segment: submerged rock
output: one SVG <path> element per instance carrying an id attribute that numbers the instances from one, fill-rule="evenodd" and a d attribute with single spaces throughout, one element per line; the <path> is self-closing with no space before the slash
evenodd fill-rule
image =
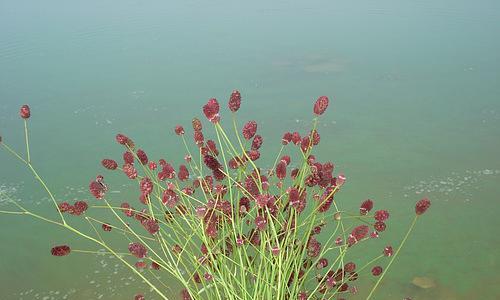
<path id="1" fill-rule="evenodd" d="M 432 278 L 423 276 L 421 277 L 414 277 L 411 283 L 416 286 L 423 289 L 428 289 L 436 287 L 437 285 L 436 281 Z"/>

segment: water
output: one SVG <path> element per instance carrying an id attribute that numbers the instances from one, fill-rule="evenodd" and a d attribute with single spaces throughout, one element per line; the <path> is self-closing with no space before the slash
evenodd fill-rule
<path id="1" fill-rule="evenodd" d="M 87 182 L 100 171 L 99 160 L 103 157 L 119 157 L 121 150 L 113 142 L 114 133 L 125 132 L 146 148 L 150 156 L 179 161 L 182 148 L 171 132 L 175 123 L 187 124 L 209 97 L 217 97 L 224 104 L 232 88 L 241 90 L 244 100 L 241 119 L 258 119 L 268 154 L 279 149 L 277 142 L 285 130 L 305 130 L 309 124 L 311 105 L 317 96 L 325 94 L 336 98 L 321 124 L 322 143 L 316 154 L 323 160 L 330 158 L 348 177 L 348 184 L 339 197 L 346 207 L 355 208 L 364 198 L 374 199 L 378 208 L 387 207 L 394 213 L 389 224 L 394 232 L 386 237 L 397 243 L 411 217 L 414 202 L 425 195 L 433 200 L 432 210 L 423 218 L 378 295 L 384 299 L 497 299 L 500 294 L 498 220 L 500 125 L 500 4 L 496 1 L 279 1 L 213 1 L 208 5 L 200 1 L 158 2 L 123 1 L 70 2 L 66 1 L 0 1 L 0 135 L 19 150 L 23 147 L 22 124 L 17 115 L 20 104 L 29 103 L 32 108 L 32 159 L 60 200 L 85 199 Z M 52 244 L 78 241 L 52 226 L 21 217 L 0 216 L 1 251 L 0 271 L 2 299 L 129 299 L 135 292 L 149 290 L 108 256 L 75 255 L 55 261 L 47 251 Z M 30 207 L 50 215 L 54 213 L 48 199 L 23 167 L 2 151 L 0 155 L 0 189 Z M 410 283 L 415 276 L 427 276 L 437 281 L 437 288 L 421 290 Z M 127 197 L 126 188 L 117 184 L 115 198 Z M 0 209 L 8 209 L 5 199 L 0 197 Z M 94 246 L 80 242 L 85 249 Z"/>

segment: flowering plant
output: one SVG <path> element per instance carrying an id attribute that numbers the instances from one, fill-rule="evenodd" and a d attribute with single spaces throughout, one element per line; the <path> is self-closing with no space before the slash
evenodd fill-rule
<path id="1" fill-rule="evenodd" d="M 317 124 L 329 105 L 329 99 L 325 96 L 319 97 L 313 107 L 314 117 L 311 130 L 304 134 L 286 132 L 281 141 L 281 148 L 271 168 L 267 169 L 257 166 L 264 138 L 257 133 L 258 123 L 250 120 L 239 130 L 235 117 L 241 105 L 241 94 L 233 90 L 227 106 L 232 113 L 232 137 L 222 125 L 219 102 L 213 97 L 201 109 L 213 128 L 213 139 L 206 139 L 202 122 L 196 118 L 192 120 L 194 147 L 189 148 L 184 128 L 178 124 L 174 130 L 185 146 L 185 163 L 176 168 L 163 159 L 154 161 L 125 134 L 116 134 L 116 142 L 123 147 L 123 163 L 120 167 L 116 160 L 108 158 L 102 160 L 102 166 L 109 171 L 121 171 L 128 179 L 136 182 L 139 190 L 138 200 L 118 203 L 106 198 L 108 187 L 102 175 L 98 175 L 89 183 L 89 191 L 95 199 L 91 201 L 59 202 L 33 166 L 30 156 L 28 123 L 31 113 L 27 104 L 21 107 L 20 114 L 25 126 L 26 156 L 19 154 L 0 139 L 2 147 L 27 166 L 48 194 L 58 212 L 57 220 L 32 212 L 17 202 L 11 201 L 18 210 L 0 211 L 4 214 L 27 215 L 62 227 L 84 239 L 90 240 L 114 256 L 138 276 L 162 299 L 169 299 L 164 283 L 155 276 L 155 272 L 164 272 L 175 278 L 183 287 L 180 293 L 181 299 L 341 299 L 358 292 L 356 281 L 364 275 L 379 277 L 365 299 L 370 299 L 407 239 L 418 219 L 430 206 L 430 201 L 425 198 L 416 203 L 414 220 L 396 251 L 389 245 L 377 251 L 373 259 L 365 263 L 347 260 L 347 253 L 359 244 L 368 243 L 385 231 L 389 213 L 386 209 L 373 212 L 373 200 L 362 201 L 358 212 L 349 212 L 341 209 L 335 199 L 347 180 L 342 173 L 334 174 L 334 164 L 330 162 L 321 163 L 312 153 L 320 142 Z M 73 249 L 66 244 L 53 246 L 50 253 L 54 256 L 64 256 L 73 253 L 96 253 L 96 251 Z M 71 216 L 82 216 L 91 226 L 92 232 L 84 232 L 71 225 Z M 112 246 L 106 235 L 113 231 L 123 233 L 126 238 L 119 248 Z M 107 209 L 109 220 L 92 217 L 91 211 Z M 144 299 L 143 294 L 136 294 L 135 300 Z"/>

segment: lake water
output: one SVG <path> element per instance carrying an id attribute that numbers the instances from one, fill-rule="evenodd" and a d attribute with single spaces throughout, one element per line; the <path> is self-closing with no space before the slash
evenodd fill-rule
<path id="1" fill-rule="evenodd" d="M 178 122 L 188 127 L 193 116 L 202 116 L 201 107 L 209 97 L 217 97 L 224 106 L 231 91 L 239 88 L 243 97 L 241 120 L 258 119 L 268 156 L 277 152 L 282 133 L 287 130 L 307 130 L 313 101 L 320 95 L 328 95 L 333 101 L 319 128 L 322 141 L 316 153 L 321 160 L 331 159 L 349 178 L 337 200 L 345 207 L 355 209 L 366 197 L 374 200 L 377 208 L 387 207 L 392 214 L 386 239 L 398 244 L 412 217 L 414 202 L 427 195 L 433 202 L 430 212 L 422 217 L 402 254 L 387 277 L 376 299 L 500 299 L 499 250 L 500 198 L 500 1 L 433 0 L 401 1 L 176 1 L 1 1 L 0 6 L 0 133 L 5 141 L 23 151 L 23 125 L 18 116 L 19 105 L 27 103 L 32 107 L 31 130 L 32 160 L 60 200 L 88 199 L 87 184 L 101 169 L 99 162 L 102 157 L 120 157 L 121 151 L 114 142 L 116 132 L 125 132 L 145 148 L 151 157 L 179 161 L 183 157 L 182 146 L 171 131 Z M 74 237 L 49 225 L 24 217 L 0 215 L 0 299 L 130 299 L 136 292 L 146 290 L 147 299 L 156 299 L 133 275 L 108 256 L 75 255 L 55 260 L 48 251 L 54 243 L 79 243 Z M 35 210 L 55 217 L 52 205 L 25 167 L 0 150 L 0 194 L 8 194 Z M 411 284 L 414 276 L 433 279 L 438 286 L 423 290 Z M 117 184 L 114 188 L 123 192 L 115 197 L 127 197 L 126 188 Z M 0 210 L 11 208 L 0 196 Z M 82 248 L 94 247 L 82 242 Z"/>

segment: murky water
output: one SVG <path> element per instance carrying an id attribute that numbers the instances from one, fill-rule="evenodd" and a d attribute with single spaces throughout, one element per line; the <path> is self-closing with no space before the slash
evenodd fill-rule
<path id="1" fill-rule="evenodd" d="M 240 89 L 244 98 L 241 120 L 259 119 L 269 160 L 278 149 L 282 131 L 308 129 L 312 101 L 324 94 L 335 98 L 320 126 L 322 142 L 316 154 L 323 160 L 330 158 L 348 177 L 348 184 L 337 199 L 352 209 L 367 197 L 375 200 L 377 207 L 386 207 L 395 213 L 391 217 L 392 233 L 386 237 L 397 243 L 409 223 L 415 201 L 426 195 L 433 200 L 432 210 L 424 217 L 387 279 L 377 299 L 497 299 L 500 295 L 498 219 L 500 184 L 500 9 L 499 1 L 287 1 L 213 2 L 183 1 L 178 3 L 159 1 L 88 1 L 77 3 L 62 1 L 0 1 L 0 135 L 19 150 L 23 147 L 23 128 L 17 112 L 20 105 L 28 102 L 32 108 L 31 126 L 33 161 L 61 200 L 86 199 L 88 182 L 100 169 L 99 162 L 102 157 L 119 157 L 121 151 L 114 143 L 114 133 L 124 132 L 135 138 L 153 157 L 181 161 L 181 147 L 171 130 L 178 123 L 188 124 L 192 117 L 201 114 L 201 105 L 212 96 L 224 103 L 233 89 Z M 108 255 L 75 255 L 55 260 L 47 252 L 51 245 L 64 242 L 81 243 L 82 248 L 92 247 L 49 225 L 21 217 L 0 215 L 0 299 L 130 299 L 131 294 L 148 289 Z M 0 209 L 7 209 L 5 194 L 49 215 L 54 213 L 49 200 L 23 166 L 0 151 Z M 424 290 L 410 283 L 416 277 L 429 277 L 437 286 Z M 127 187 L 116 181 L 114 199 L 127 198 Z"/>

